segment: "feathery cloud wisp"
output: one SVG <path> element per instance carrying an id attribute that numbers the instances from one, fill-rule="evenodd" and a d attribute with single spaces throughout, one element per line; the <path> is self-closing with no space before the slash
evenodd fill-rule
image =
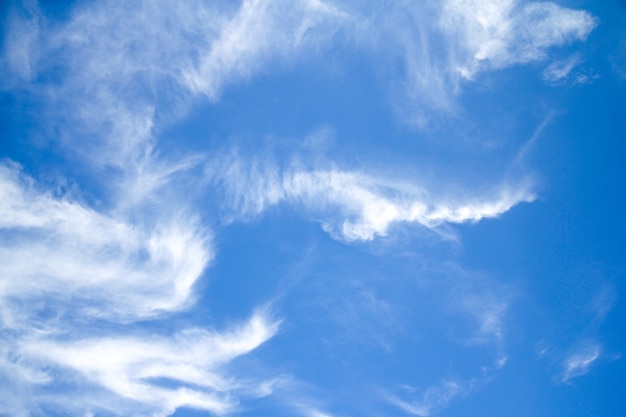
<path id="1" fill-rule="evenodd" d="M 454 68 L 463 78 L 472 78 L 480 69 L 501 68 L 517 64 L 543 59 L 546 55 L 549 48 L 578 40 L 584 40 L 597 24 L 596 19 L 584 11 L 565 8 L 550 2 L 532 2 L 522 5 L 513 0 L 500 1 L 486 0 L 450 0 L 444 3 L 440 25 L 453 42 L 452 52 Z"/>
<path id="2" fill-rule="evenodd" d="M 203 162 L 213 182 L 189 193 L 212 193 L 211 184 L 222 190 L 228 220 L 246 219 L 279 205 L 302 208 L 306 216 L 320 221 L 325 230 L 341 241 L 367 241 L 390 234 L 398 224 L 415 224 L 435 231 L 447 223 L 474 222 L 499 215 L 535 196 L 528 181 L 495 181 L 489 192 L 449 193 L 414 184 L 415 178 L 392 179 L 355 169 L 281 169 L 269 163 L 233 158 L 221 162 L 179 147 L 181 154 L 169 155 L 161 145 L 175 141 L 162 133 L 180 121 L 199 99 L 216 104 L 226 87 L 278 67 L 314 61 L 309 55 L 335 47 L 336 34 L 358 53 L 401 68 L 391 82 L 401 85 L 409 108 L 425 113 L 454 110 L 456 94 L 479 73 L 543 59 L 553 47 L 586 38 L 597 22 L 589 13 L 547 3 L 483 0 L 426 1 L 424 8 L 403 2 L 388 4 L 382 19 L 374 9 L 331 0 L 210 2 L 197 1 L 131 2 L 104 1 L 77 5 L 63 20 L 49 21 L 33 2 L 25 3 L 24 12 L 10 13 L 6 26 L 2 87 L 19 89 L 42 108 L 41 122 L 55 153 L 90 173 L 81 185 L 106 201 L 103 205 L 84 203 L 80 198 L 52 193 L 9 162 L 0 164 L 0 335 L 5 344 L 0 350 L 0 381 L 12 381 L 15 385 L 0 383 L 1 413 L 24 415 L 47 403 L 88 416 L 101 409 L 120 415 L 139 414 L 167 415 L 186 405 L 218 414 L 233 410 L 240 396 L 270 393 L 271 383 L 254 391 L 230 368 L 236 358 L 254 350 L 277 332 L 277 323 L 258 313 L 245 324 L 216 332 L 196 327 L 154 332 L 160 320 L 193 306 L 198 295 L 194 289 L 214 255 L 209 232 L 189 199 L 168 198 L 176 192 L 173 182 Z M 460 308 L 478 321 L 478 338 L 500 339 L 507 302 L 465 292 L 458 297 Z M 472 390 L 472 381 L 449 380 L 398 406 L 416 415 L 427 415 L 446 407 L 452 399 Z M 593 351 L 568 358 L 563 373 L 563 382 L 585 372 L 597 357 Z M 315 417 L 326 414 L 304 401 L 298 411 Z M 388 305 L 363 292 L 363 302 L 386 311 Z M 89 398 L 70 398 L 74 384 L 89 390 Z M 545 72 L 561 78 L 572 69 L 565 65 Z M 58 385 L 69 385 L 68 395 L 55 391 Z M 365 31 L 375 42 L 360 40 Z"/>
<path id="3" fill-rule="evenodd" d="M 549 56 L 551 48 L 558 47 L 577 41 L 585 40 L 598 23 L 597 19 L 587 12 L 563 7 L 551 2 L 522 2 L 515 0 L 449 0 L 441 2 L 426 2 L 425 7 L 405 9 L 403 2 L 398 9 L 392 8 L 380 19 L 368 17 L 375 23 L 367 27 L 371 30 L 361 37 L 387 40 L 382 44 L 386 53 L 398 58 L 405 64 L 398 83 L 399 111 L 411 123 L 419 126 L 426 125 L 436 112 L 454 113 L 457 109 L 456 98 L 465 83 L 470 82 L 483 72 L 501 69 L 544 59 Z"/>
<path id="4" fill-rule="evenodd" d="M 569 355 L 563 362 L 563 370 L 559 377 L 561 383 L 567 383 L 572 379 L 584 375 L 588 373 L 593 363 L 600 357 L 601 349 L 600 344 L 589 342 L 582 345 L 574 352 Z"/>
<path id="5" fill-rule="evenodd" d="M 191 289 L 213 257 L 209 237 L 188 219 L 173 217 L 149 229 L 120 219 L 102 214 L 69 199 L 55 197 L 47 192 L 39 191 L 33 181 L 13 166 L 1 165 L 0 170 L 0 227 L 3 231 L 0 273 L 3 277 L 0 296 L 4 299 L 4 326 L 18 325 L 6 311 L 15 309 L 23 314 L 34 312 L 29 304 L 38 299 L 45 299 L 47 305 L 61 303 L 74 314 L 88 313 L 98 317 L 111 316 L 131 318 L 147 317 L 185 307 L 192 299 Z"/>
<path id="6" fill-rule="evenodd" d="M 505 186 L 491 194 L 484 197 L 455 198 L 431 197 L 427 191 L 412 185 L 367 175 L 357 171 L 288 169 L 281 171 L 278 167 L 256 161 L 243 161 L 234 156 L 230 158 L 222 158 L 223 164 L 209 166 L 207 175 L 223 187 L 228 211 L 232 209 L 234 218 L 245 218 L 259 214 L 269 207 L 283 202 L 303 207 L 315 216 L 321 216 L 320 220 L 324 229 L 336 238 L 347 241 L 370 240 L 377 236 L 385 236 L 394 223 L 415 223 L 428 228 L 435 228 L 444 223 L 455 223 L 474 222 L 484 218 L 495 217 L 505 212 L 518 203 L 532 201 L 534 196 L 526 184 L 515 187 Z"/>
<path id="7" fill-rule="evenodd" d="M 66 375 L 71 370 L 89 382 L 113 393 L 125 400 L 131 400 L 142 413 L 149 410 L 166 415 L 181 407 L 190 407 L 210 411 L 219 415 L 234 408 L 236 404 L 230 394 L 246 388 L 245 384 L 222 374 L 222 368 L 234 359 L 251 351 L 273 336 L 279 325 L 260 314 L 256 314 L 242 326 L 221 333 L 198 329 L 189 329 L 167 337 L 150 336 L 141 338 L 129 336 L 115 337 L 106 336 L 98 338 L 67 341 L 59 340 L 26 340 L 21 343 L 20 353 L 31 360 L 43 361 L 52 367 L 59 366 Z M 112 409 L 118 414 L 122 410 Z"/>
<path id="8" fill-rule="evenodd" d="M 473 380 L 465 381 L 457 379 L 449 379 L 441 382 L 441 384 L 435 385 L 428 388 L 420 395 L 410 401 L 406 401 L 394 396 L 388 398 L 390 402 L 409 414 L 421 417 L 427 417 L 447 407 L 450 402 L 457 397 L 468 394 L 475 386 L 477 381 Z"/>

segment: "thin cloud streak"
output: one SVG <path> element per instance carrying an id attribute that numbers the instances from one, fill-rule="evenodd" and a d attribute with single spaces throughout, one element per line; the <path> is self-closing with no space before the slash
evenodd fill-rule
<path id="1" fill-rule="evenodd" d="M 552 83 L 556 83 L 562 80 L 567 77 L 572 71 L 575 67 L 581 63 L 581 59 L 578 55 L 574 55 L 566 59 L 554 62 L 544 70 L 543 75 L 543 79 L 547 82 Z"/>
<path id="2" fill-rule="evenodd" d="M 599 344 L 592 342 L 586 342 L 564 360 L 563 365 L 563 370 L 559 377 L 560 383 L 567 383 L 574 378 L 582 376 L 588 373 L 593 363 L 600 357 L 601 351 L 601 347 Z"/>
<path id="3" fill-rule="evenodd" d="M 436 413 L 448 407 L 449 403 L 457 397 L 469 394 L 475 387 L 478 381 L 474 380 L 465 381 L 458 379 L 449 379 L 441 382 L 440 384 L 431 386 L 419 395 L 411 394 L 412 397 L 418 397 L 408 401 L 403 400 L 395 396 L 389 396 L 388 401 L 408 414 L 422 417 L 426 417 Z M 412 387 L 410 391 L 415 391 Z"/>
<path id="4" fill-rule="evenodd" d="M 505 186 L 483 197 L 470 196 L 465 199 L 450 197 L 432 197 L 427 191 L 405 183 L 367 175 L 357 171 L 344 171 L 336 169 L 322 170 L 303 170 L 296 168 L 281 171 L 278 167 L 258 161 L 241 160 L 235 155 L 228 158 L 221 158 L 222 163 L 207 166 L 207 176 L 224 190 L 226 210 L 231 212 L 231 220 L 246 219 L 260 214 L 270 207 L 283 203 L 303 207 L 314 216 L 321 216 L 320 221 L 324 230 L 337 239 L 348 241 L 367 241 L 379 236 L 386 236 L 393 225 L 399 223 L 412 223 L 434 229 L 445 223 L 456 223 L 473 222 L 498 216 L 517 204 L 535 200 L 530 187 L 524 184 L 515 187 Z"/>

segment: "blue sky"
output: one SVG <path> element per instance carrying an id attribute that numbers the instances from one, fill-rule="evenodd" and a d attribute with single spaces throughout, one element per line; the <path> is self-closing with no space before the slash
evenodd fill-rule
<path id="1" fill-rule="evenodd" d="M 397 1 L 298 0 L 188 1 L 23 1 L 2 2 L 0 99 L 0 416 L 293 416 L 312 417 L 391 416 L 625 416 L 625 255 L 626 10 L 626 2 L 489 0 Z"/>

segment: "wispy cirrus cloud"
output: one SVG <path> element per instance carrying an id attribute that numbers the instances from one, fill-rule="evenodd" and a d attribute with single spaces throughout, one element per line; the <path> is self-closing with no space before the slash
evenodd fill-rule
<path id="1" fill-rule="evenodd" d="M 342 42 L 375 57 L 384 66 L 395 66 L 402 60 L 404 69 L 393 73 L 391 78 L 401 103 L 401 111 L 426 121 L 432 111 L 453 111 L 460 86 L 482 71 L 498 69 L 547 58 L 551 48 L 585 39 L 598 23 L 588 12 L 562 7 L 550 2 L 532 2 L 481 0 L 452 0 L 444 2 L 427 2 L 420 7 L 412 7 L 402 2 L 381 9 L 370 4 L 357 6 L 339 1 L 266 2 L 247 0 L 236 6 L 217 3 L 208 5 L 201 2 L 163 3 L 158 7 L 142 2 L 121 6 L 113 1 L 78 9 L 67 23 L 48 22 L 36 7 L 29 7 L 26 13 L 14 13 L 9 22 L 11 27 L 4 52 L 8 68 L 23 79 L 31 79 L 43 70 L 61 67 L 69 81 L 61 88 L 47 88 L 48 95 L 66 102 L 74 97 L 91 96 L 92 106 L 75 105 L 73 111 L 85 120 L 84 127 L 97 123 L 99 135 L 109 123 L 112 137 L 116 137 L 130 150 L 142 135 L 121 135 L 116 131 L 117 122 L 135 118 L 138 127 L 157 110 L 160 120 L 177 120 L 199 92 L 216 101 L 225 86 L 263 72 L 267 66 L 287 66 L 309 60 L 337 42 L 337 34 L 342 33 Z M 103 111 L 101 102 L 110 102 L 104 106 L 114 113 Z"/>
<path id="2" fill-rule="evenodd" d="M 571 72 L 581 61 L 580 57 L 574 55 L 564 60 L 554 62 L 544 70 L 543 75 L 544 80 L 551 83 L 555 83 L 560 81 L 567 77 Z"/>
<path id="3" fill-rule="evenodd" d="M 233 360 L 250 352 L 273 336 L 278 328 L 278 323 L 262 312 L 257 312 L 246 322 L 223 331 L 189 328 L 174 334 L 148 334 L 139 330 L 135 334 L 113 335 L 109 332 L 89 331 L 99 336 L 30 334 L 17 340 L 4 338 L 9 343 L 0 362 L 0 377 L 7 376 L 14 381 L 2 390 L 3 398 L 14 398 L 14 402 L 0 403 L 0 412 L 16 415 L 30 415 L 48 407 L 79 415 L 91 412 L 119 415 L 170 415 L 182 406 L 203 410 L 219 415 L 234 411 L 237 407 L 239 396 L 251 396 L 268 395 L 257 390 L 262 381 L 252 381 L 248 374 L 239 379 L 236 371 L 227 370 Z M 57 389 L 57 395 L 49 395 Z"/>
<path id="4" fill-rule="evenodd" d="M 192 91 L 204 93 L 213 100 L 217 98 L 223 86 L 232 80 L 249 78 L 251 74 L 260 70 L 269 62 L 291 61 L 305 51 L 323 47 L 328 44 L 334 33 L 340 29 L 346 14 L 336 7 L 317 0 L 309 0 L 297 2 L 266 2 L 255 0 L 245 0 L 235 15 L 220 28 L 219 35 L 207 51 L 199 56 L 195 65 L 183 70 L 183 76 Z"/>
<path id="5" fill-rule="evenodd" d="M 33 301 L 46 299 L 46 305 L 60 303 L 77 315 L 86 312 L 95 316 L 110 316 L 133 319 L 157 315 L 162 312 L 175 311 L 186 306 L 193 300 L 192 289 L 213 256 L 209 235 L 186 217 L 165 219 L 156 224 L 133 224 L 125 219 L 104 215 L 66 197 L 55 197 L 49 192 L 39 190 L 37 184 L 14 166 L 1 165 L 0 170 L 1 217 L 2 275 L 7 278 L 2 281 L 3 326 L 19 326 L 23 319 L 16 323 L 9 311 L 15 308 L 18 314 L 34 313 Z"/>
<path id="6" fill-rule="evenodd" d="M 92 409 L 103 409 L 118 415 L 130 413 L 168 415 L 180 407 L 195 407 L 219 414 L 233 409 L 237 394 L 249 395 L 255 390 L 236 381 L 234 374 L 223 369 L 234 359 L 251 351 L 274 335 L 279 323 L 262 312 L 256 313 L 247 323 L 220 332 L 198 328 L 182 330 L 173 335 L 142 334 L 132 324 L 140 321 L 157 323 L 172 313 L 190 307 L 195 300 L 194 286 L 213 257 L 209 235 L 185 217 L 172 217 L 156 224 L 137 223 L 97 212 L 66 196 L 51 195 L 13 165 L 0 166 L 0 259 L 1 336 L 4 342 L 0 360 L 0 376 L 12 380 L 1 396 L 15 400 L 0 405 L 0 412 L 15 415 L 26 415 L 48 405 L 80 413 Z M 50 397 L 46 391 L 68 381 L 90 386 L 90 394 L 81 400 L 75 396 L 74 387 L 65 387 L 64 393 Z"/>
<path id="7" fill-rule="evenodd" d="M 455 113 L 457 109 L 456 97 L 462 90 L 464 83 L 472 82 L 480 73 L 547 59 L 552 49 L 578 41 L 584 41 L 599 21 L 586 11 L 567 8 L 551 2 L 526 2 L 515 0 L 448 0 L 441 2 L 426 2 L 420 7 L 408 7 L 407 2 L 399 2 L 378 16 L 361 15 L 366 24 L 360 23 L 365 30 L 357 32 L 360 39 L 364 39 L 385 55 L 393 57 L 404 64 L 401 70 L 392 70 L 399 113 L 410 123 L 425 127 L 438 112 Z"/>
<path id="8" fill-rule="evenodd" d="M 573 352 L 568 355 L 563 362 L 562 367 L 562 371 L 558 376 L 560 383 L 568 383 L 571 379 L 582 376 L 588 373 L 593 363 L 600 357 L 601 351 L 601 346 L 597 343 L 591 341 L 587 341 L 578 345 Z"/>
<path id="9" fill-rule="evenodd" d="M 158 130 L 185 115 L 195 91 L 189 89 L 185 74 L 212 45 L 237 9 L 224 5 L 135 3 L 127 6 L 114 2 L 77 6 L 64 21 L 50 21 L 35 4 L 15 4 L 9 16 L 4 47 L 4 89 L 19 88 L 42 102 L 44 130 L 56 134 L 48 139 L 57 152 L 85 165 L 95 176 L 106 174 L 107 182 L 93 184 L 96 194 L 105 190 L 106 202 L 97 208 L 81 199 L 81 195 L 54 193 L 9 161 L 0 166 L 2 268 L 0 285 L 2 336 L 5 345 L 0 362 L 0 378 L 12 381 L 2 392 L 1 412 L 16 415 L 42 414 L 48 406 L 78 415 L 100 410 L 119 415 L 169 415 L 180 407 L 193 407 L 219 414 L 233 410 L 239 396 L 259 396 L 259 390 L 240 381 L 228 367 L 232 360 L 251 351 L 276 333 L 277 322 L 258 312 L 245 325 L 218 332 L 199 327 L 177 329 L 173 334 L 140 333 L 137 322 L 157 324 L 174 313 L 190 308 L 198 298 L 194 288 L 213 258 L 211 236 L 185 198 L 171 198 L 172 184 L 197 163 L 202 155 L 164 155 L 159 152 Z M 223 77 L 212 85 L 216 91 L 231 78 Z M 80 396 L 75 387 L 87 388 L 89 395 Z M 59 76 L 47 78 L 51 70 Z M 243 379 L 255 379 L 249 373 Z"/>
<path id="10" fill-rule="evenodd" d="M 615 306 L 616 293 L 613 285 L 605 281 L 591 291 L 585 291 L 582 300 L 575 304 L 575 308 L 581 322 L 585 323 L 584 330 L 575 335 L 575 341 L 564 341 L 559 339 L 550 341 L 544 339 L 537 343 L 536 352 L 538 357 L 549 360 L 554 375 L 552 380 L 556 384 L 575 384 L 574 380 L 582 377 L 588 374 L 598 367 L 599 362 L 610 362 L 621 357 L 612 352 L 610 344 L 601 341 L 601 330 L 607 317 Z M 597 283 L 607 279 L 598 270 L 590 269 L 597 275 L 593 277 Z M 585 265 L 585 269 L 590 267 Z"/>
<path id="11" fill-rule="evenodd" d="M 235 219 L 258 215 L 268 208 L 283 203 L 304 207 L 313 216 L 318 216 L 323 228 L 333 236 L 344 241 L 371 240 L 377 236 L 386 236 L 393 224 L 412 223 L 433 229 L 445 223 L 475 222 L 485 218 L 495 217 L 507 211 L 516 204 L 532 201 L 534 196 L 530 185 L 523 182 L 517 186 L 504 185 L 483 196 L 469 195 L 465 198 L 441 195 L 434 196 L 428 191 L 411 182 L 368 175 L 360 171 L 346 171 L 334 168 L 330 169 L 282 168 L 270 163 L 254 159 L 250 160 L 242 159 L 235 153 L 228 157 L 220 157 L 221 163 L 207 166 L 207 175 L 224 190 L 226 210 L 231 212 Z"/>
<path id="12" fill-rule="evenodd" d="M 209 411 L 219 415 L 233 410 L 237 404 L 232 394 L 237 392 L 254 391 L 254 386 L 247 386 L 245 382 L 236 380 L 232 375 L 224 375 L 223 367 L 237 357 L 248 353 L 273 336 L 279 325 L 261 313 L 256 313 L 243 325 L 220 332 L 196 328 L 187 329 L 174 335 L 106 336 L 74 340 L 36 339 L 25 340 L 20 343 L 19 352 L 31 361 L 42 361 L 71 380 L 82 379 L 96 387 L 96 393 L 82 405 L 79 400 L 72 408 L 87 407 L 98 407 L 119 414 L 125 412 L 144 414 L 150 412 L 156 415 L 169 415 L 182 406 Z M 121 399 L 109 405 L 97 402 L 99 390 L 109 391 Z"/>
<path id="13" fill-rule="evenodd" d="M 4 87 L 25 90 L 43 105 L 45 117 L 38 122 L 56 135 L 49 141 L 82 160 L 87 159 L 93 169 L 115 169 L 119 178 L 114 177 L 122 188 L 139 180 L 149 183 L 151 176 L 164 177 L 170 167 L 180 164 L 158 153 L 158 130 L 181 120 L 201 93 L 216 101 L 223 88 L 233 82 L 245 80 L 260 72 L 270 63 L 283 62 L 288 65 L 306 56 L 306 52 L 324 47 L 338 29 L 343 13 L 336 8 L 319 1 L 287 2 L 267 2 L 247 0 L 239 4 L 192 2 L 167 2 L 154 5 L 144 1 L 123 5 L 114 1 L 88 5 L 78 5 L 63 22 L 49 19 L 35 3 L 16 3 L 7 17 L 7 31 L 3 52 Z M 42 77 L 51 71 L 56 72 L 59 77 Z"/>
<path id="14" fill-rule="evenodd" d="M 103 410 L 119 415 L 138 414 L 170 415 L 179 407 L 194 407 L 219 414 L 234 410 L 239 395 L 257 395 L 228 368 L 231 362 L 273 337 L 279 324 L 262 314 L 256 314 L 245 324 L 218 332 L 197 328 L 143 334 L 131 326 L 140 322 L 153 324 L 193 305 L 197 295 L 194 288 L 213 258 L 212 236 L 188 198 L 179 198 L 173 185 L 192 168 L 204 163 L 212 185 L 222 190 L 228 220 L 247 219 L 281 204 L 303 209 L 306 217 L 316 219 L 334 237 L 343 241 L 368 241 L 390 234 L 398 224 L 415 224 L 428 229 L 500 216 L 517 204 L 534 199 L 530 182 L 497 182 L 486 192 L 447 193 L 417 184 L 415 178 L 386 177 L 355 169 L 292 167 L 284 168 L 260 160 L 227 158 L 222 161 L 197 154 L 168 155 L 160 151 L 163 128 L 179 122 L 198 99 L 217 102 L 224 89 L 278 65 L 289 66 L 321 51 L 340 30 L 369 54 L 379 57 L 381 44 L 393 63 L 398 56 L 405 66 L 396 80 L 411 111 L 451 110 L 462 82 L 470 82 L 478 73 L 544 58 L 549 48 L 585 38 L 597 23 L 589 14 L 546 3 L 471 1 L 430 2 L 425 10 L 405 4 L 390 7 L 381 19 L 375 9 L 314 0 L 297 2 L 245 0 L 241 2 L 136 2 L 124 4 L 114 1 L 81 4 L 62 21 L 49 21 L 35 4 L 17 5 L 6 21 L 2 87 L 27 91 L 44 107 L 42 118 L 56 151 L 106 179 L 83 186 L 106 190 L 106 205 L 86 204 L 78 196 L 54 194 L 10 162 L 0 165 L 0 267 L 1 335 L 6 344 L 0 355 L 0 380 L 14 381 L 14 388 L 2 388 L 4 413 L 26 415 L 50 404 L 80 414 Z M 451 400 L 471 390 L 471 383 L 451 379 L 398 406 L 416 415 L 426 415 L 446 407 Z M 480 337 L 500 338 L 505 302 L 462 295 L 463 308 L 478 320 Z M 91 389 L 89 399 L 47 394 L 68 381 Z M 293 406 L 305 415 L 324 416 L 316 406 Z M 584 359 L 572 362 L 571 376 L 588 367 Z M 364 293 L 363 304 L 377 301 Z M 360 40 L 366 30 L 372 42 Z M 83 335 L 85 328 L 103 328 Z"/>
<path id="15" fill-rule="evenodd" d="M 432 386 L 421 392 L 412 387 L 404 387 L 405 391 L 409 391 L 410 400 L 403 400 L 396 396 L 389 396 L 388 401 L 408 414 L 422 417 L 426 417 L 436 413 L 448 407 L 449 403 L 454 399 L 461 396 L 469 394 L 475 387 L 478 382 L 475 380 L 447 379 L 438 384 Z"/>
<path id="16" fill-rule="evenodd" d="M 450 0 L 444 3 L 440 25 L 454 42 L 452 58 L 456 70 L 463 78 L 471 78 L 481 69 L 501 68 L 517 64 L 544 59 L 547 55 L 549 48 L 563 45 L 570 42 L 584 40 L 597 24 L 597 20 L 585 11 L 566 8 L 551 2 L 532 2 L 524 3 L 512 0 L 501 1 L 485 0 Z"/>

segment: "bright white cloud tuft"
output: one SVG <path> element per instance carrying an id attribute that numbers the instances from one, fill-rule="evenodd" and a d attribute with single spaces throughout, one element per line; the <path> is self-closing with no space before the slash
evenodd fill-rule
<path id="1" fill-rule="evenodd" d="M 292 169 L 281 171 L 276 167 L 256 161 L 243 161 L 235 157 L 222 159 L 223 165 L 210 165 L 208 175 L 224 186 L 228 208 L 235 211 L 235 217 L 247 217 L 258 214 L 269 207 L 283 202 L 303 207 L 314 216 L 321 216 L 320 220 L 324 229 L 336 238 L 347 241 L 368 240 L 387 235 L 391 226 L 397 223 L 415 223 L 428 228 L 435 228 L 444 223 L 454 223 L 473 222 L 500 215 L 518 203 L 531 201 L 535 198 L 528 186 L 504 187 L 485 197 L 433 197 L 426 191 L 414 185 L 370 176 L 357 171 Z"/>

